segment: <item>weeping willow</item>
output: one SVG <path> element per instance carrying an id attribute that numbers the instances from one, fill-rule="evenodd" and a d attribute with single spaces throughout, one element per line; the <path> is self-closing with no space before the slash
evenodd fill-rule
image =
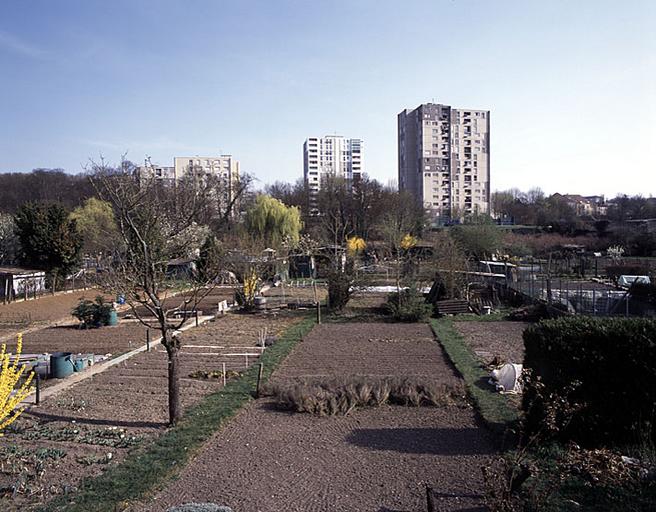
<path id="1" fill-rule="evenodd" d="M 247 211 L 246 216 L 246 225 L 250 234 L 264 241 L 267 245 L 278 246 L 285 240 L 289 241 L 294 245 L 298 243 L 302 226 L 301 214 L 297 207 L 289 207 L 280 201 L 269 196 L 265 195 L 259 195 L 256 200 L 254 206 Z"/>

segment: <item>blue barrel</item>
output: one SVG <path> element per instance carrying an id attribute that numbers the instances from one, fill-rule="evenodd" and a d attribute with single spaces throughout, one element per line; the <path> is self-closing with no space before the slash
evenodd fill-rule
<path id="1" fill-rule="evenodd" d="M 74 372 L 74 363 L 72 359 L 72 353 L 66 352 L 55 352 L 50 355 L 50 370 L 53 378 L 64 378 L 70 375 Z"/>
<path id="2" fill-rule="evenodd" d="M 107 325 L 110 326 L 116 326 L 118 323 L 118 315 L 116 310 L 111 310 L 109 313 Z"/>

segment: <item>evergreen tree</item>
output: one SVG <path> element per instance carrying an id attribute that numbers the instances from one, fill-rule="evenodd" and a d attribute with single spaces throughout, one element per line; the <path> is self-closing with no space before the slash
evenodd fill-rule
<path id="1" fill-rule="evenodd" d="M 75 221 L 69 218 L 69 214 L 62 206 L 55 204 L 50 205 L 31 203 L 26 203 L 20 207 L 14 218 L 16 226 L 16 234 L 20 242 L 21 248 L 18 261 L 24 266 L 36 269 L 44 270 L 48 273 L 50 284 L 55 283 L 60 279 L 64 279 L 68 273 L 79 265 L 81 249 L 83 242 L 77 230 Z"/>

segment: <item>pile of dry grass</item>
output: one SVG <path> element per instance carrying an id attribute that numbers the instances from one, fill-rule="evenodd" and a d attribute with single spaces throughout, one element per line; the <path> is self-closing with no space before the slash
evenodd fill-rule
<path id="1" fill-rule="evenodd" d="M 347 414 L 357 407 L 378 406 L 389 404 L 408 406 L 449 406 L 463 403 L 465 393 L 463 387 L 425 382 L 410 378 L 387 378 L 363 376 L 361 377 L 335 379 L 320 381 L 300 381 L 291 385 L 270 387 L 265 390 L 265 394 L 274 398 L 276 404 L 280 409 L 298 412 L 305 412 L 322 416 L 343 415 Z"/>

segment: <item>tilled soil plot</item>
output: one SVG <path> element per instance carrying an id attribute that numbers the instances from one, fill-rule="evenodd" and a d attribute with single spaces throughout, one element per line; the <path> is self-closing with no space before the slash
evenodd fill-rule
<path id="1" fill-rule="evenodd" d="M 477 427 L 473 410 L 466 404 L 448 407 L 410 407 L 390 406 L 356 409 L 347 416 L 319 417 L 308 414 L 281 412 L 267 398 L 250 404 L 224 429 L 215 435 L 169 487 L 148 503 L 132 506 L 133 511 L 164 511 L 171 505 L 195 501 L 207 501 L 227 505 L 240 512 L 299 511 L 362 511 L 381 512 L 422 511 L 426 509 L 426 484 L 435 488 L 439 510 L 481 510 L 482 477 L 480 468 L 495 451 L 486 433 Z M 316 327 L 286 360 L 272 378 L 280 385 L 300 378 L 343 377 L 354 375 L 418 376 L 455 386 L 460 382 L 426 325 L 406 324 L 349 323 Z"/>
<path id="2" fill-rule="evenodd" d="M 152 351 L 141 353 L 48 399 L 24 414 L 7 434 L 0 449 L 0 510 L 29 510 L 53 496 L 74 488 L 82 477 L 98 474 L 105 468 L 122 460 L 130 449 L 163 430 L 168 417 L 167 400 L 167 361 L 162 346 L 154 346 Z M 278 335 L 286 328 L 299 320 L 298 315 L 246 315 L 229 313 L 211 322 L 183 333 L 181 355 L 181 398 L 184 409 L 194 404 L 205 395 L 221 388 L 222 380 L 218 374 L 208 378 L 199 378 L 199 373 L 221 371 L 223 362 L 230 378 L 258 360 L 261 351 L 256 346 L 259 333 L 266 328 L 270 336 Z M 44 460 L 40 464 L 44 474 L 39 478 L 35 477 L 36 464 L 29 464 L 36 456 Z M 5 493 L 21 479 L 25 480 L 13 499 Z"/>
<path id="3" fill-rule="evenodd" d="M 424 324 L 391 324 L 377 323 L 357 324 L 347 323 L 316 326 L 312 332 L 312 343 L 302 343 L 295 350 L 293 356 L 285 361 L 272 380 L 272 384 L 282 383 L 291 379 L 298 379 L 320 377 L 342 377 L 362 375 L 410 377 L 417 376 L 447 384 L 457 384 L 459 380 L 451 366 L 447 364 L 429 328 Z"/>
<path id="4" fill-rule="evenodd" d="M 71 312 L 82 297 L 93 301 L 101 292 L 95 289 L 53 295 L 46 295 L 34 300 L 15 302 L 8 304 L 0 304 L 0 341 L 14 337 L 15 333 L 41 326 L 62 322 L 67 323 L 74 321 Z"/>
<path id="5" fill-rule="evenodd" d="M 217 311 L 218 303 L 224 300 L 232 302 L 234 298 L 234 289 L 231 287 L 218 287 L 213 289 L 206 295 L 204 290 L 199 290 L 197 309 L 201 315 L 214 315 Z M 185 306 L 184 301 L 193 297 L 190 293 L 180 293 L 179 295 L 171 294 L 163 299 L 163 309 L 172 309 L 176 308 L 185 309 L 185 307 L 191 310 L 191 305 Z M 151 313 L 145 308 L 141 306 L 137 307 L 137 314 L 146 317 L 151 316 Z M 120 316 L 130 315 L 134 314 L 128 306 L 121 312 Z"/>
<path id="6" fill-rule="evenodd" d="M 465 341 L 483 363 L 488 364 L 496 355 L 504 362 L 522 363 L 524 358 L 524 347 L 522 333 L 530 324 L 530 323 L 505 321 L 493 322 L 460 321 L 453 324 L 463 336 Z"/>
<path id="7" fill-rule="evenodd" d="M 23 337 L 23 353 L 41 354 L 62 351 L 76 353 L 111 354 L 115 356 L 144 345 L 146 341 L 146 328 L 137 321 L 122 321 L 116 326 L 87 329 L 80 329 L 75 325 L 71 324 L 45 328 L 26 333 Z M 7 342 L 8 350 L 14 350 L 16 343 L 14 338 Z"/>

